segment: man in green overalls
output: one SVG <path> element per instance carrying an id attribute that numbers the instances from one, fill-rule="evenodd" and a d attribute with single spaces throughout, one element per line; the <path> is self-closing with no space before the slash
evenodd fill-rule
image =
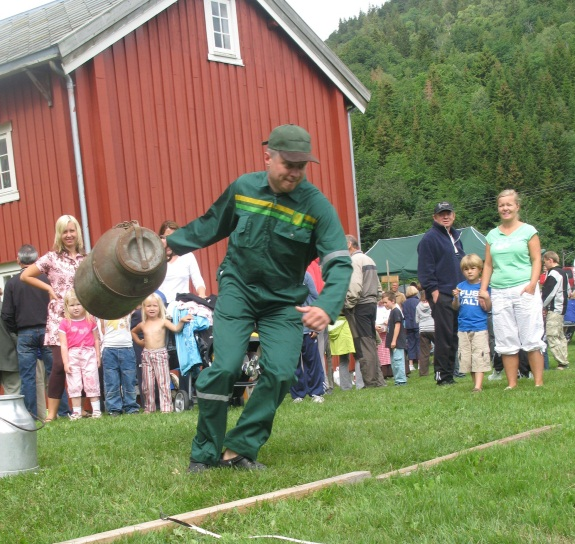
<path id="1" fill-rule="evenodd" d="M 326 198 L 305 176 L 308 161 L 319 162 L 311 153 L 311 138 L 307 131 L 297 125 L 281 125 L 271 132 L 264 155 L 267 171 L 244 174 L 231 184 L 205 214 L 172 234 L 166 240 L 169 247 L 178 255 L 208 246 L 229 236 L 227 253 L 218 270 L 219 293 L 214 314 L 214 363 L 201 372 L 196 382 L 199 416 L 196 435 L 193 441 L 189 472 L 200 472 L 213 467 L 231 467 L 247 469 L 261 469 L 266 467 L 256 461 L 260 449 L 270 436 L 275 413 L 293 382 L 302 342 L 303 324 L 312 330 L 322 330 L 337 317 L 342 309 L 352 270 L 345 236 L 336 211 Z M 235 427 L 226 433 L 228 403 L 235 383 L 239 378 L 246 349 L 254 327 L 258 332 L 263 355 L 261 363 L 262 373 Z M 325 287 L 313 306 L 301 306 L 308 294 L 303 279 L 307 265 L 319 255 Z"/>

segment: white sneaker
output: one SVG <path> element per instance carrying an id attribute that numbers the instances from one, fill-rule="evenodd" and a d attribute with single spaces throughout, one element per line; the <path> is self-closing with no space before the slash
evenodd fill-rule
<path id="1" fill-rule="evenodd" d="M 319 403 L 324 403 L 324 399 L 325 400 L 323 396 L 313 395 L 312 396 L 312 402 Z"/>
<path id="2" fill-rule="evenodd" d="M 93 418 L 91 419 L 97 419 L 102 417 L 102 414 L 100 410 L 94 410 L 91 417 Z"/>
<path id="3" fill-rule="evenodd" d="M 493 381 L 502 380 L 502 371 L 496 371 L 494 370 L 488 377 L 487 379 L 490 381 Z"/>
<path id="4" fill-rule="evenodd" d="M 300 403 L 304 401 L 304 399 L 299 397 L 295 397 L 297 398 L 293 399 L 293 403 Z"/>

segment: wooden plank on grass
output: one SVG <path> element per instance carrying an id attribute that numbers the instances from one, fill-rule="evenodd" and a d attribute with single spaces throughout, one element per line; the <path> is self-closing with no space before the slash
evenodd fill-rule
<path id="1" fill-rule="evenodd" d="M 522 440 L 530 437 L 553 429 L 556 425 L 542 427 L 514 435 L 453 453 L 407 467 L 376 476 L 376 479 L 380 480 L 387 479 L 393 476 L 400 475 L 408 475 L 417 470 L 423 468 L 429 468 L 445 461 L 451 460 L 461 455 L 480 450 L 486 449 L 493 446 L 506 444 L 513 441 Z"/>
<path id="2" fill-rule="evenodd" d="M 284 499 L 301 497 L 333 485 L 353 484 L 368 478 L 372 475 L 367 471 L 358 471 L 334 477 L 273 492 L 198 510 L 170 517 L 192 524 L 197 525 L 202 522 L 205 518 L 228 512 L 233 510 L 242 511 L 266 502 L 275 502 Z M 59 544 L 90 544 L 95 543 L 102 544 L 112 542 L 123 537 L 138 533 L 142 533 L 169 528 L 174 522 L 166 521 L 160 519 L 97 534 L 66 541 Z"/>

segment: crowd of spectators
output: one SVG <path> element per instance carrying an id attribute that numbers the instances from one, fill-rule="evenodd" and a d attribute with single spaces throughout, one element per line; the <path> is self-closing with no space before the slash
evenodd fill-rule
<path id="1" fill-rule="evenodd" d="M 454 222 L 456 215 L 452 204 L 444 200 L 435 206 L 432 225 L 418 246 L 418 281 L 404 287 L 394 280 L 383 293 L 375 262 L 362 252 L 357 237 L 346 235 L 353 271 L 341 315 L 323 331 L 305 328 L 300 358 L 291 392 L 292 399 L 299 403 L 307 396 L 319 404 L 338 385 L 343 391 L 384 386 L 389 378 L 397 385 L 405 385 L 416 370 L 421 378 L 427 377 L 432 363 L 436 385 L 454 385 L 455 379 L 471 373 L 474 393 L 482 391 L 484 374 L 492 370 L 489 380 L 499 380 L 504 369 L 509 389 L 515 389 L 519 377 L 532 377 L 536 388 L 543 385 L 544 353 L 548 369 L 546 349 L 555 356 L 558 371 L 569 369 L 566 335 L 575 303 L 568 276 L 554 250 L 542 253 L 536 228 L 520 220 L 521 199 L 514 190 L 505 190 L 496 199 L 501 223 L 487 234 L 485 261 L 473 254 L 467 256 Z M 75 272 L 85 256 L 80 226 L 74 217 L 66 215 L 57 220 L 53 250 L 39 258 L 36 249 L 27 243 L 20 248 L 16 259 L 22 270 L 4 285 L 0 342 L 3 355 L 0 365 L 0 382 L 5 394 L 22 394 L 26 408 L 32 415 L 49 422 L 69 412 L 65 386 L 69 372 L 67 349 L 63 361 L 61 345 L 65 298 L 72 288 Z M 100 372 L 105 410 L 112 416 L 155 410 L 154 378 L 141 378 L 141 348 L 145 343 L 140 333 L 145 327 L 138 311 L 119 320 L 100 320 L 95 332 L 103 342 L 103 368 Z M 206 296 L 205 283 L 193 254 L 179 256 L 165 243 L 169 272 L 160 290 L 161 304 L 174 301 L 178 293 L 194 287 L 201 298 Z M 323 286 L 322 270 L 317 259 L 309 266 L 304 283 L 310 294 L 304 306 L 312 306 Z M 160 393 L 162 411 L 171 412 L 167 371 L 177 365 L 177 361 L 162 362 Z M 180 228 L 175 222 L 165 221 L 158 232 L 163 241 Z M 99 414 L 99 400 L 91 389 L 88 396 Z M 183 324 L 173 328 L 162 321 L 160 337 L 169 329 L 180 330 Z M 150 342 L 151 350 L 164 349 L 163 342 Z M 72 420 L 87 412 L 76 407 Z M 155 317 L 146 315 L 149 329 Z M 74 399 L 80 395 L 75 381 Z M 46 415 L 45 387 L 48 383 Z"/>

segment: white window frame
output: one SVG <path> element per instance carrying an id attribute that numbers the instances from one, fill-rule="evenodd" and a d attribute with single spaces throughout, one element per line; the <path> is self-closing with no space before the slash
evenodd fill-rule
<path id="1" fill-rule="evenodd" d="M 19 273 L 21 269 L 17 262 L 8 263 L 0 264 L 0 288 L 4 289 L 7 281 L 12 277 Z M 4 296 L 2 293 L 2 300 Z"/>
<path id="2" fill-rule="evenodd" d="M 212 61 L 221 62 L 237 65 L 244 66 L 241 56 L 239 38 L 239 34 L 236 7 L 236 0 L 204 0 L 204 8 L 206 24 L 206 29 L 208 45 L 208 60 Z M 218 47 L 215 39 L 216 29 L 214 26 L 214 21 L 212 15 L 212 2 L 223 4 L 227 7 L 229 29 L 230 48 Z"/>
<path id="3" fill-rule="evenodd" d="M 3 174 L 1 162 L 0 163 L 0 204 L 2 204 L 14 201 L 19 200 L 20 196 L 17 187 L 16 174 L 14 164 L 14 159 L 12 141 L 12 125 L 11 122 L 0 124 L 0 139 L 6 140 L 7 150 L 6 156 L 0 155 L 0 157 L 6 157 L 8 164 L 8 172 L 10 176 L 11 187 L 4 189 L 3 186 Z"/>

